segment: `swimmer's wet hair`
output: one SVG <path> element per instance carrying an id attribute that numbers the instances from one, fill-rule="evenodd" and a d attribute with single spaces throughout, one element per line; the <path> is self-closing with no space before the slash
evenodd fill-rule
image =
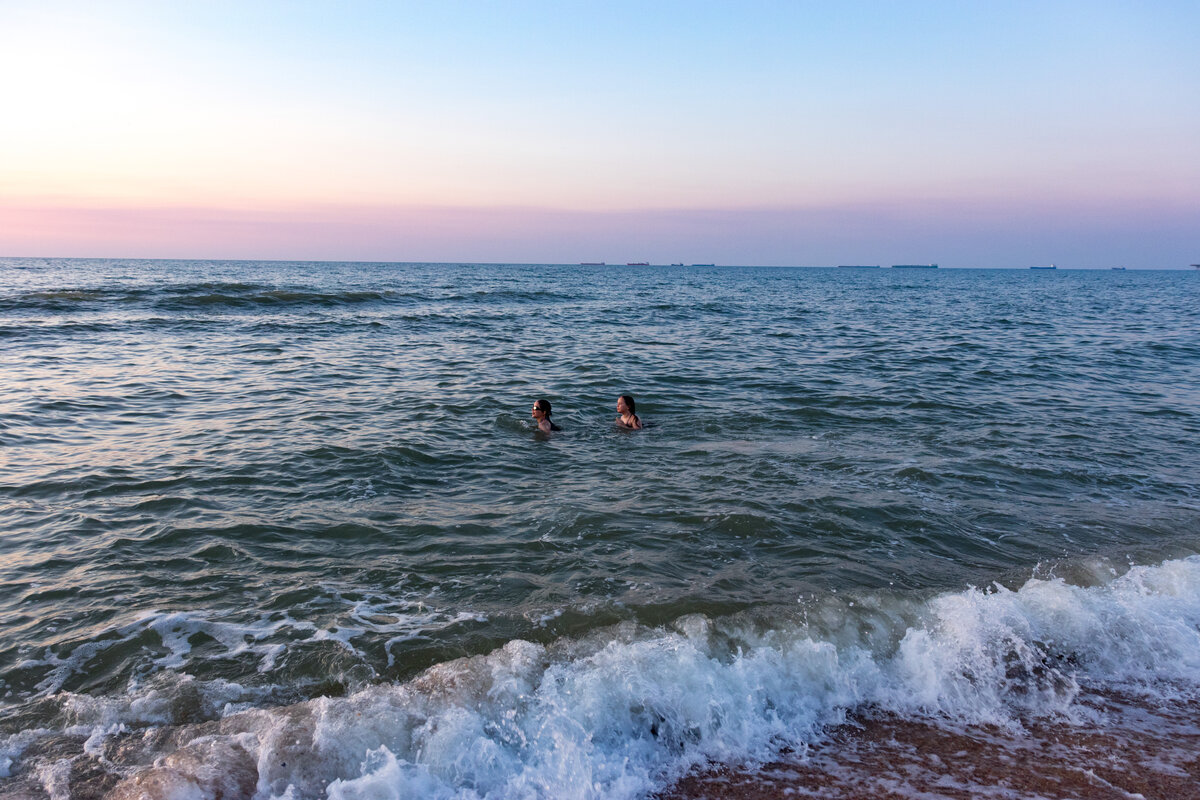
<path id="1" fill-rule="evenodd" d="M 551 406 L 550 402 L 544 399 L 538 399 L 535 403 L 539 410 L 543 411 L 549 419 L 551 415 Z"/>
<path id="2" fill-rule="evenodd" d="M 622 395 L 618 398 L 624 401 L 628 408 L 631 414 L 636 414 L 636 404 L 634 400 L 631 396 L 627 395 Z"/>

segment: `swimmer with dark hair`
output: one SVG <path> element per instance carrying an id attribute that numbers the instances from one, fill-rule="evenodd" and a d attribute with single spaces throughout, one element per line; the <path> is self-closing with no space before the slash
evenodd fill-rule
<path id="1" fill-rule="evenodd" d="M 542 432 L 547 433 L 554 431 L 561 431 L 560 427 L 551 421 L 551 406 L 550 402 L 544 399 L 538 399 L 533 405 L 531 415 L 537 422 L 538 430 Z"/>
<path id="2" fill-rule="evenodd" d="M 635 412 L 636 406 L 634 399 L 628 395 L 621 395 L 617 401 L 616 409 L 619 415 L 614 422 L 619 426 L 627 429 L 636 430 L 640 430 L 644 426 Z"/>

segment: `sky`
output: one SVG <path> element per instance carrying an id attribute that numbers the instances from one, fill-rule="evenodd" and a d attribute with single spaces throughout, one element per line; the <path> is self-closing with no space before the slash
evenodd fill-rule
<path id="1" fill-rule="evenodd" d="M 780 265 L 936 263 L 946 266 L 1186 268 L 1200 258 L 1200 2 L 955 1 L 951 2 L 730 2 L 312 1 L 0 0 L 0 256 L 572 263 L 582 261 Z"/>

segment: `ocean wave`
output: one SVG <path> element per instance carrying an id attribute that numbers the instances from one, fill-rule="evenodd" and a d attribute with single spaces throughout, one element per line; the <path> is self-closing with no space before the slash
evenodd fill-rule
<path id="1" fill-rule="evenodd" d="M 198 311 L 259 310 L 311 307 L 426 305 L 431 316 L 462 308 L 550 304 L 580 301 L 579 295 L 545 290 L 481 290 L 464 293 L 351 288 L 325 289 L 301 285 L 289 286 L 234 282 L 203 282 L 154 286 L 83 287 L 33 291 L 0 296 L 0 313 L 48 314 L 93 313 L 112 309 L 127 315 L 129 309 L 142 306 L 160 312 L 194 313 Z"/>
<path id="2" fill-rule="evenodd" d="M 282 287 L 253 283 L 238 283 L 205 282 L 151 287 L 96 288 L 92 287 L 35 291 L 0 297 L 0 312 L 67 313 L 78 311 L 92 311 L 108 307 L 126 308 L 138 304 L 165 311 L 193 311 L 201 309 L 319 306 L 329 307 L 403 301 L 429 298 L 423 295 L 387 290 L 319 290 L 302 286 Z"/>
<path id="3" fill-rule="evenodd" d="M 1097 721 L 1077 700 L 1082 690 L 1117 690 L 1164 702 L 1200 696 L 1200 556 L 1119 571 L 1105 564 L 1076 565 L 1078 584 L 1054 577 L 1032 578 L 1015 591 L 998 586 L 942 594 L 924 601 L 885 594 L 806 597 L 790 622 L 768 624 L 747 615 L 713 619 L 691 614 L 658 629 L 626 623 L 579 638 L 540 643 L 514 639 L 491 653 L 440 663 L 402 683 L 368 685 L 344 697 L 325 697 L 284 706 L 262 707 L 253 692 L 221 681 L 201 686 L 184 676 L 131 686 L 125 697 L 102 699 L 63 693 L 58 730 L 16 732 L 0 742 L 0 762 L 18 783 L 50 790 L 46 780 L 72 740 L 75 759 L 97 767 L 70 774 L 109 774 L 113 798 L 253 796 L 262 800 L 316 798 L 643 798 L 693 769 L 713 763 L 755 763 L 806 747 L 853 715 L 879 712 L 906 719 L 1016 728 L 1038 718 L 1078 725 Z M 190 633 L 208 624 L 190 615 L 167 615 L 148 622 L 164 639 L 164 663 L 184 665 Z M 237 648 L 240 634 L 228 636 L 227 646 Z"/>
<path id="4" fill-rule="evenodd" d="M 576 302 L 586 297 L 577 293 L 569 293 L 548 289 L 479 289 L 468 292 L 454 292 L 440 295 L 434 294 L 428 299 L 452 303 L 484 304 L 518 302 L 545 302 L 568 301 Z"/>
<path id="5" fill-rule="evenodd" d="M 319 306 L 328 307 L 365 304 L 382 302 L 392 298 L 391 293 L 383 291 L 348 291 L 326 292 L 295 288 L 284 289 L 278 288 L 254 287 L 243 289 L 239 287 L 214 287 L 208 291 L 190 291 L 177 293 L 172 296 L 159 299 L 154 305 L 159 308 L 173 310 L 195 309 L 248 308 L 267 306 Z"/>

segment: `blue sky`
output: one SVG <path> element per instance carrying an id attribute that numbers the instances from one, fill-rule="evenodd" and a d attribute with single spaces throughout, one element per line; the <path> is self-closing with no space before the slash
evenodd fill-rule
<path id="1" fill-rule="evenodd" d="M 0 1 L 0 95 L 9 119 L 0 130 L 0 255 L 529 261 L 632 260 L 770 264 L 917 261 L 963 266 L 1083 266 L 1180 267 L 1200 260 L 1200 154 L 1199 5 L 1192 3 L 1045 2 L 775 3 L 350 2 L 40 3 Z"/>

